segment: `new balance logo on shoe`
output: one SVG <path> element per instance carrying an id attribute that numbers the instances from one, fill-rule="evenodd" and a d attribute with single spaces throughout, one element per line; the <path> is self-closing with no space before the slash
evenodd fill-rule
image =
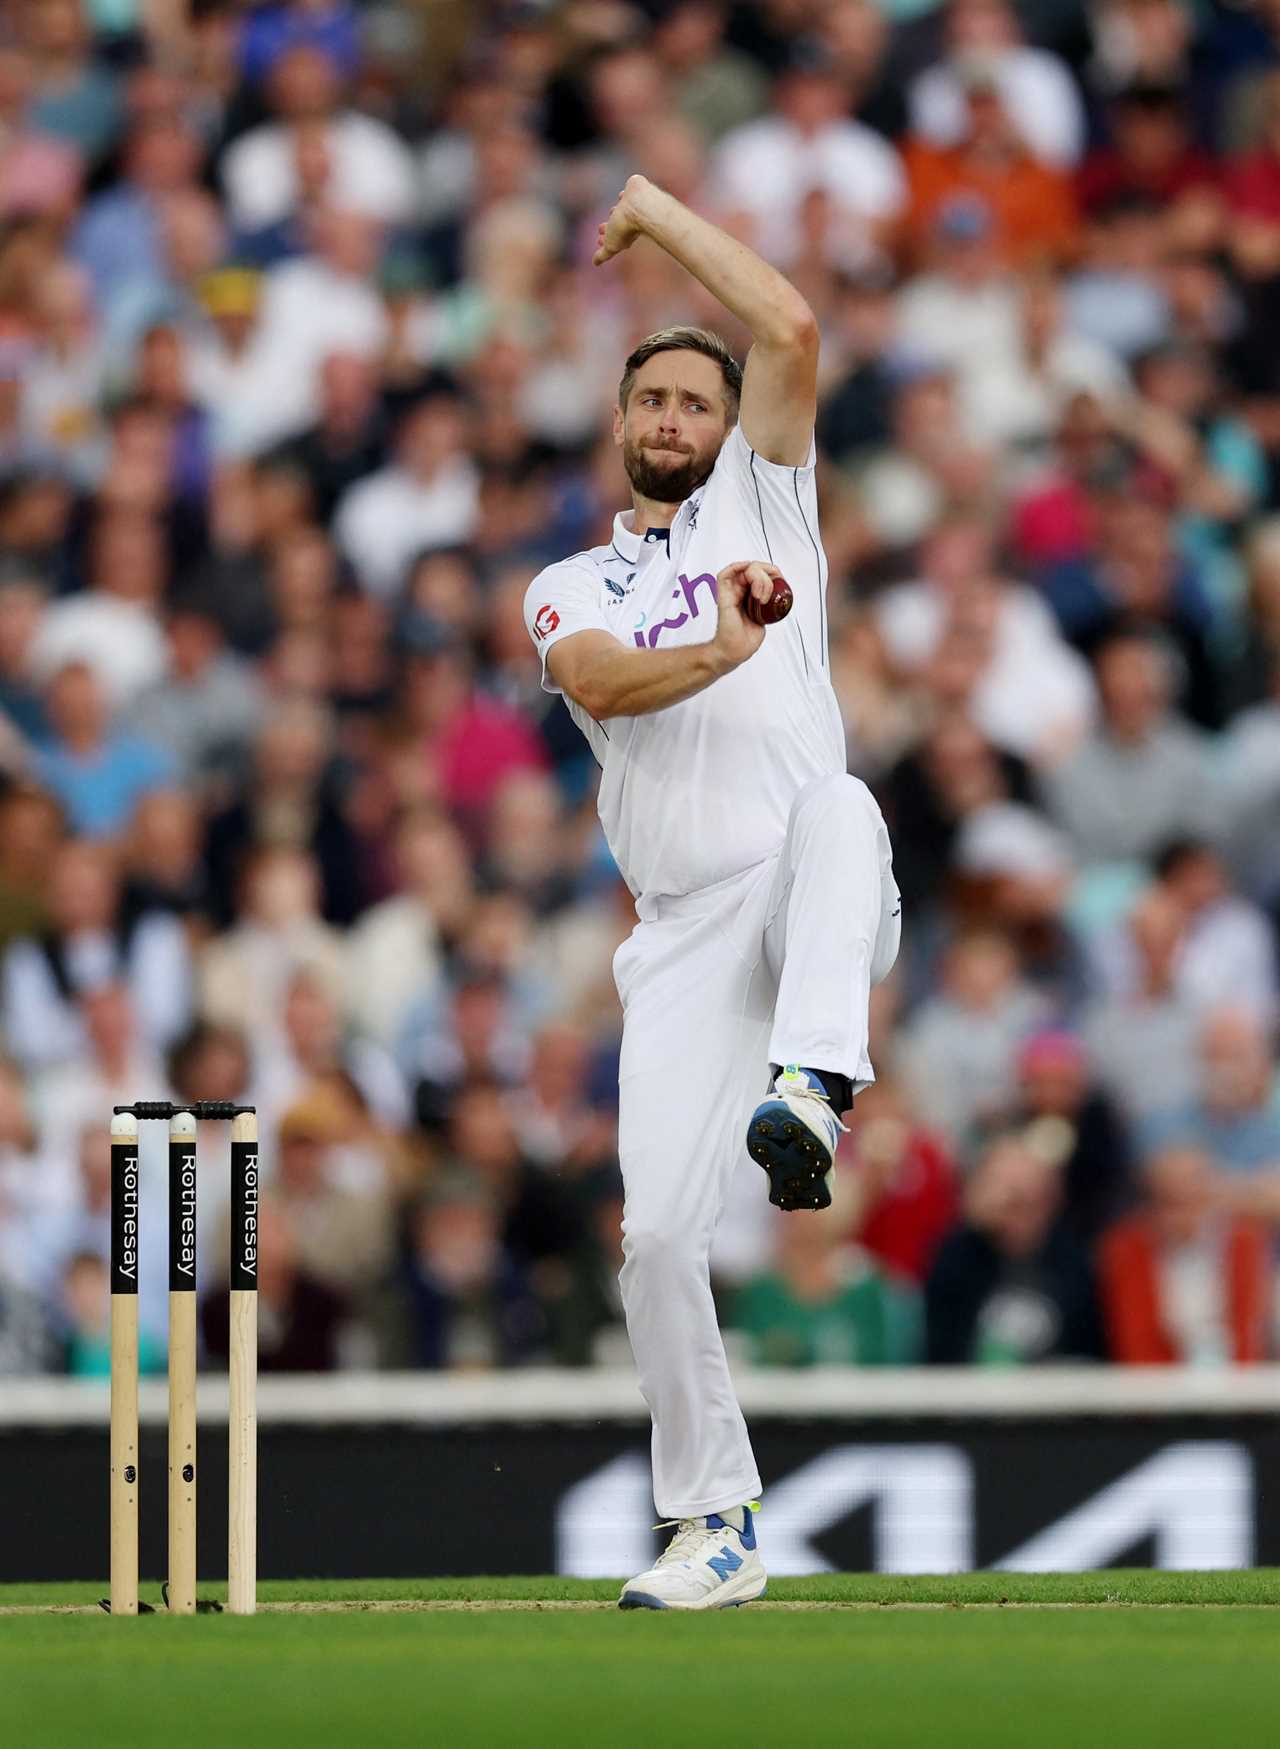
<path id="1" fill-rule="evenodd" d="M 715 1572 L 722 1583 L 727 1581 L 731 1573 L 735 1572 L 743 1565 L 741 1557 L 726 1545 L 722 1545 L 720 1555 L 709 1559 L 708 1566 Z"/>

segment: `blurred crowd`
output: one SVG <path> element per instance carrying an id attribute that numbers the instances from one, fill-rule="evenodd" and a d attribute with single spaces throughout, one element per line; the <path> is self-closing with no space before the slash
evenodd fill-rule
<path id="1" fill-rule="evenodd" d="M 1275 1301 L 1280 1129 L 1275 1087 L 1280 901 L 1280 3 L 1268 0 L 547 0 L 370 0 L 0 0 L 0 1373 L 107 1368 L 108 1112 L 119 1098 L 254 1099 L 262 1122 L 261 1351 L 264 1369 L 584 1364 L 623 1358 L 615 1133 L 618 1010 L 610 964 L 634 911 L 595 822 L 591 756 L 541 679 L 520 606 L 536 570 L 606 534 L 627 493 L 609 425 L 622 357 L 671 320 L 706 323 L 744 352 L 748 336 L 648 243 L 593 271 L 594 231 L 630 172 L 641 171 L 755 246 L 797 283 L 821 322 L 820 484 L 831 575 L 831 661 L 854 770 L 875 788 L 893 831 L 907 945 L 873 1015 L 880 1082 L 857 1101 L 829 1215 L 775 1218 L 746 1154 L 714 1262 L 735 1351 L 762 1364 L 1252 1361 L 1280 1354 Z M 199 1179 L 204 1360 L 227 1352 L 225 1138 L 210 1132 Z M 164 1135 L 143 1146 L 143 1365 L 165 1364 Z"/>

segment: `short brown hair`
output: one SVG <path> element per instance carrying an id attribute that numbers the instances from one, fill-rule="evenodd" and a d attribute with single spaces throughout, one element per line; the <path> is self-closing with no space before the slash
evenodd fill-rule
<path id="1" fill-rule="evenodd" d="M 743 376 L 742 368 L 722 337 L 711 331 L 693 327 L 676 325 L 660 330 L 641 341 L 626 359 L 618 393 L 619 406 L 625 411 L 636 373 L 641 366 L 656 354 L 670 350 L 691 350 L 708 357 L 720 367 L 731 418 L 736 420 Z"/>

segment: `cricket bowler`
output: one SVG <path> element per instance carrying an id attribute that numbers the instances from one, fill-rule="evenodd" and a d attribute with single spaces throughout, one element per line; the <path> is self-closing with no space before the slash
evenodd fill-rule
<path id="1" fill-rule="evenodd" d="M 841 1116 L 874 1075 L 868 1054 L 868 996 L 897 958 L 901 915 L 886 826 L 867 787 L 847 773 L 843 727 L 829 677 L 825 561 L 818 525 L 814 430 L 819 339 L 814 316 L 796 289 L 751 250 L 641 176 L 632 176 L 600 230 L 594 264 L 603 266 L 643 236 L 666 251 L 751 332 L 745 368 L 716 334 L 670 327 L 637 345 L 624 366 L 612 424 L 631 487 L 632 508 L 616 516 L 611 542 L 548 566 L 528 588 L 525 615 L 549 691 L 562 694 L 601 766 L 598 812 L 613 855 L 635 897 L 638 923 L 613 962 L 624 1018 L 619 1077 L 619 1154 L 625 1189 L 621 1283 L 629 1335 L 651 1421 L 654 1501 L 675 1535 L 653 1568 L 626 1582 L 621 1607 L 699 1609 L 738 1605 L 760 1597 L 767 1582 L 752 1515 L 762 1483 L 727 1367 L 709 1279 L 709 1251 L 744 1144 L 768 1175 L 770 1201 L 790 1212 L 827 1207 Z M 790 612 L 768 624 L 783 600 L 783 579 L 794 599 Z"/>

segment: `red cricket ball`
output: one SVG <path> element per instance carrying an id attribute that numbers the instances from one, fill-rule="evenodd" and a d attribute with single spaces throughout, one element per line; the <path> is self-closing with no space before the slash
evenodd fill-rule
<path id="1" fill-rule="evenodd" d="M 758 625 L 767 626 L 779 622 L 789 614 L 793 606 L 794 596 L 790 586 L 783 578 L 776 578 L 773 583 L 773 590 L 770 599 L 763 603 L 750 594 L 744 598 L 743 610 L 748 618 Z"/>

